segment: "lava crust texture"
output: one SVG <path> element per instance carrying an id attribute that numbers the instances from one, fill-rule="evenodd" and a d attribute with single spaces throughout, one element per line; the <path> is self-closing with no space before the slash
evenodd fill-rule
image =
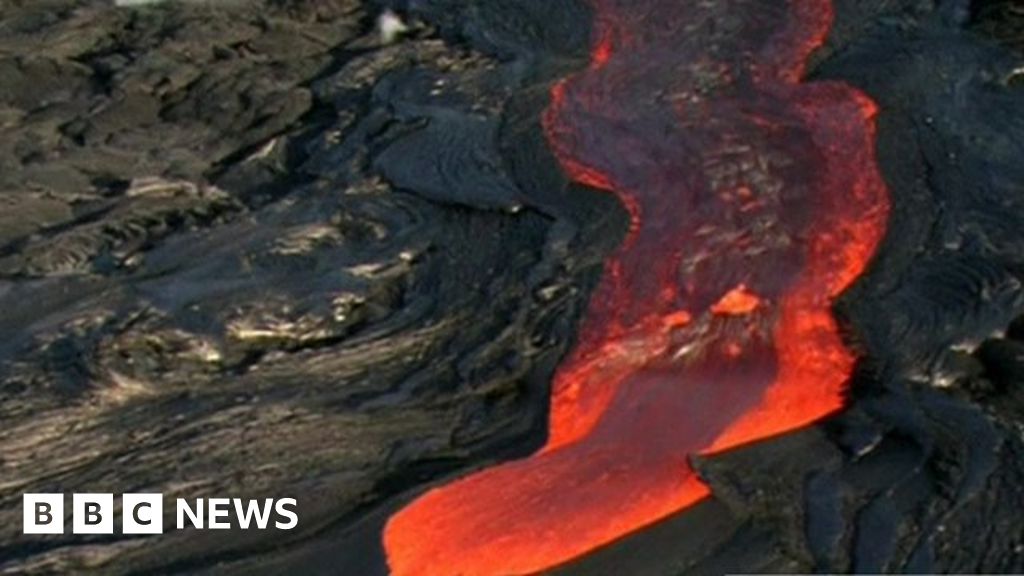
<path id="1" fill-rule="evenodd" d="M 825 2 L 770 0 L 178 0 L 125 8 L 107 0 L 0 0 L 0 574 L 312 574 L 382 576 L 394 572 L 478 575 L 539 569 L 555 575 L 716 576 L 726 573 L 1024 573 L 1024 146 L 1024 19 L 1017 0 L 833 0 L 833 22 Z M 24 492 L 162 492 L 170 498 L 298 498 L 300 525 L 293 530 L 166 530 L 162 535 L 21 534 Z M 389 43 L 376 27 L 384 8 L 397 13 L 409 29 Z"/>

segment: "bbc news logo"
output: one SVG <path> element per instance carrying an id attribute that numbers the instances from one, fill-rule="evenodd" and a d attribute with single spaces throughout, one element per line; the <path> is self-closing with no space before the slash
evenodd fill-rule
<path id="1" fill-rule="evenodd" d="M 175 502 L 177 529 L 191 528 L 198 529 L 266 529 L 270 527 L 289 531 L 297 526 L 296 500 L 291 498 L 254 500 L 244 500 L 236 498 L 198 498 L 193 501 L 179 497 Z M 115 507 L 114 495 L 106 493 L 77 493 L 72 495 L 72 534 L 114 534 Z M 126 493 L 121 496 L 122 508 L 120 518 L 121 533 L 126 534 L 163 534 L 163 495 L 158 493 Z M 65 495 L 58 493 L 23 494 L 23 534 L 63 534 L 65 519 L 64 511 Z"/>

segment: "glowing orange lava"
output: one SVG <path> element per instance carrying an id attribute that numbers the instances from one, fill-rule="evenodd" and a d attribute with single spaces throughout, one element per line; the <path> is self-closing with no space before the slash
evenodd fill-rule
<path id="1" fill-rule="evenodd" d="M 431 490 L 392 517 L 383 534 L 389 564 L 395 576 L 490 576 L 534 573 L 580 555 L 686 507 L 710 493 L 689 466 L 688 456 L 723 450 L 806 425 L 840 408 L 854 359 L 840 339 L 830 303 L 862 272 L 882 235 L 888 211 L 886 189 L 874 162 L 874 103 L 851 87 L 835 82 L 802 83 L 805 62 L 826 36 L 833 17 L 829 0 L 592 0 L 598 31 L 590 67 L 556 85 L 544 121 L 547 137 L 564 170 L 576 181 L 615 193 L 632 216 L 629 237 L 609 260 L 582 324 L 578 345 L 559 369 L 553 384 L 548 443 L 534 456 L 487 469 Z"/>

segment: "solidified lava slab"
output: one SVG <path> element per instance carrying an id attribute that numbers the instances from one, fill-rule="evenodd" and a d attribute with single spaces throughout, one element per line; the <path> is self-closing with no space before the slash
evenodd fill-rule
<path id="1" fill-rule="evenodd" d="M 687 463 L 690 455 L 711 453 L 801 427 L 841 408 L 855 356 L 843 345 L 830 303 L 861 274 L 882 236 L 888 212 L 887 192 L 874 160 L 874 104 L 855 88 L 836 82 L 802 82 L 805 64 L 831 27 L 832 9 L 828 0 L 757 1 L 593 0 L 597 35 L 589 68 L 556 84 L 544 120 L 548 140 L 563 168 L 575 181 L 616 194 L 632 216 L 629 235 L 609 260 L 585 316 L 576 348 L 559 369 L 553 386 L 548 443 L 532 457 L 493 467 L 428 492 L 392 517 L 383 534 L 389 563 L 395 575 L 495 575 L 530 573 L 562 563 L 691 505 L 710 493 Z"/>

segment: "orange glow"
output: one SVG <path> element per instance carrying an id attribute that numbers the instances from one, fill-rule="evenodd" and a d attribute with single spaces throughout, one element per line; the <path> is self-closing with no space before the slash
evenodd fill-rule
<path id="1" fill-rule="evenodd" d="M 874 160 L 874 102 L 841 82 L 802 82 L 806 61 L 827 35 L 833 14 L 829 0 L 788 0 L 788 10 L 767 9 L 760 15 L 748 1 L 646 0 L 590 0 L 599 24 L 590 67 L 555 85 L 543 120 L 547 138 L 564 171 L 578 182 L 616 194 L 631 216 L 629 236 L 608 260 L 583 321 L 577 345 L 560 366 L 553 380 L 547 444 L 533 456 L 482 470 L 428 491 L 390 519 L 383 534 L 389 565 L 396 576 L 502 576 L 534 573 L 567 561 L 668 516 L 710 495 L 689 465 L 689 456 L 717 452 L 804 426 L 840 409 L 855 358 L 842 342 L 830 305 L 864 270 L 884 232 L 889 200 Z M 746 15 L 724 26 L 715 24 L 723 12 Z"/>
<path id="2" fill-rule="evenodd" d="M 690 323 L 691 319 L 691 315 L 685 311 L 676 311 L 664 317 L 663 324 L 668 328 L 677 328 L 682 327 Z"/>
<path id="3" fill-rule="evenodd" d="M 740 285 L 726 293 L 720 300 L 713 305 L 711 309 L 712 313 L 720 315 L 743 315 L 751 313 L 759 307 L 761 303 L 761 299 L 744 285 Z"/>
<path id="4" fill-rule="evenodd" d="M 611 32 L 611 28 L 607 26 L 603 26 L 598 23 L 596 27 L 598 39 L 592 50 L 591 57 L 591 67 L 594 71 L 604 66 L 611 58 L 613 51 Z"/>

